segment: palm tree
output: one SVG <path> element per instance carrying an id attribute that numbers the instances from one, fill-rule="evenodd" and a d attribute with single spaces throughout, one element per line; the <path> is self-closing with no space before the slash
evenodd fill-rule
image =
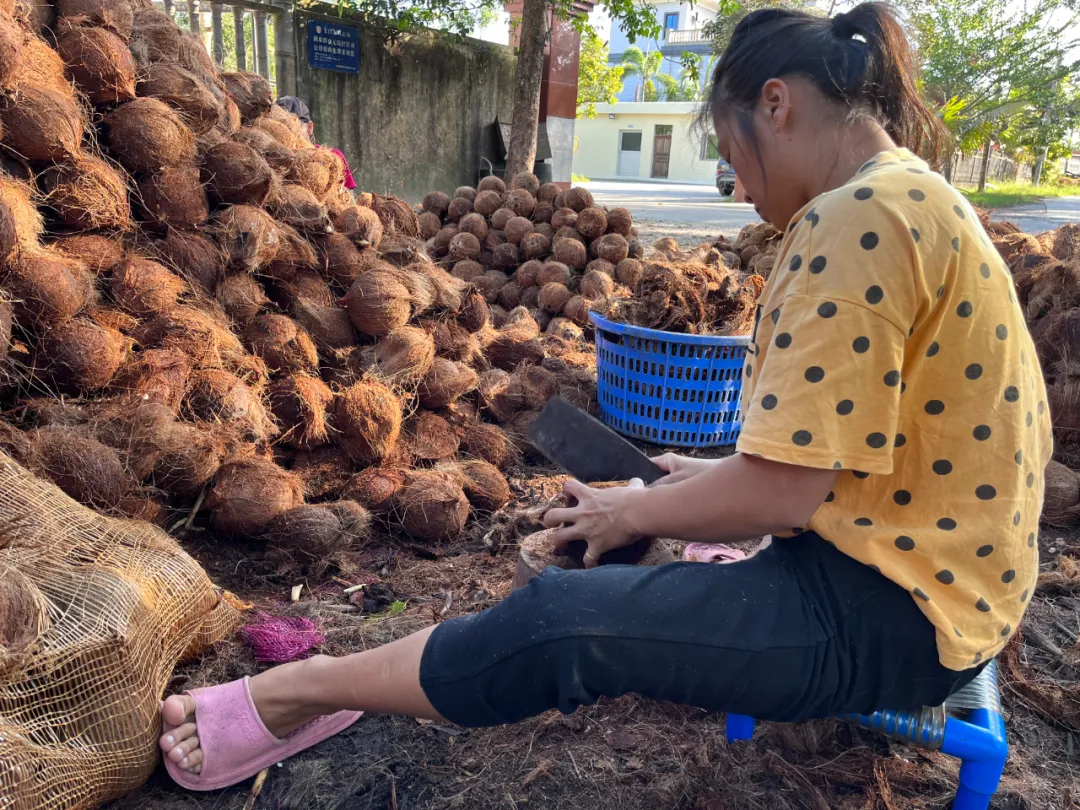
<path id="1" fill-rule="evenodd" d="M 647 102 L 677 99 L 679 91 L 678 84 L 673 77 L 661 71 L 663 59 L 662 52 L 652 51 L 646 55 L 638 46 L 630 46 L 624 53 L 621 65 L 624 70 L 624 77 L 633 76 L 640 76 L 642 80 L 639 90 L 635 92 L 635 101 L 639 100 Z"/>

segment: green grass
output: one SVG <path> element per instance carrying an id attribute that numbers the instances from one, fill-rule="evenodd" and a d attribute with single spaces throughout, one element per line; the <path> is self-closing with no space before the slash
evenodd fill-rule
<path id="1" fill-rule="evenodd" d="M 585 183 L 590 182 L 590 178 L 574 173 L 572 176 L 572 183 Z"/>
<path id="2" fill-rule="evenodd" d="M 1047 185 L 1036 187 L 1026 183 L 1011 182 L 1011 183 L 988 184 L 987 190 L 981 193 L 974 190 L 961 189 L 961 191 L 973 205 L 989 209 L 1001 208 L 1035 202 L 1045 198 L 1080 195 L 1080 188 L 1073 186 Z"/>

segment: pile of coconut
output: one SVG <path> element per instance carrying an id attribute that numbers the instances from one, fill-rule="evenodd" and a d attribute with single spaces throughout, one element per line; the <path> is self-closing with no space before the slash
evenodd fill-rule
<path id="1" fill-rule="evenodd" d="M 338 156 L 308 143 L 298 119 L 272 103 L 270 86 L 254 73 L 219 73 L 199 39 L 141 0 L 62 0 L 55 5 L 38 5 L 0 14 L 0 376 L 0 448 L 78 500 L 105 514 L 150 520 L 173 529 L 200 522 L 221 537 L 253 538 L 313 559 L 326 559 L 383 530 L 430 543 L 457 538 L 472 513 L 498 510 L 511 499 L 504 473 L 528 453 L 525 432 L 538 409 L 558 392 L 587 407 L 595 397 L 595 359 L 576 326 L 546 335 L 525 307 L 496 305 L 483 279 L 448 273 L 419 238 L 431 220 L 399 199 L 345 191 Z M 540 189 L 530 175 L 516 181 Z"/>
<path id="2" fill-rule="evenodd" d="M 1017 226 L 1008 222 L 992 222 L 983 214 L 983 223 L 1014 277 L 1017 297 L 1027 320 L 1047 385 L 1049 407 L 1054 427 L 1055 455 L 1046 470 L 1046 490 L 1043 522 L 1064 528 L 1080 525 L 1080 464 L 1080 224 L 1066 224 L 1055 230 L 1036 235 L 1021 232 Z"/>

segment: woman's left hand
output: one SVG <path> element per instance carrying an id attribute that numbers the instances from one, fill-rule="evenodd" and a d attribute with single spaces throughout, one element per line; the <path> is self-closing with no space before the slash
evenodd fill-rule
<path id="1" fill-rule="evenodd" d="M 627 486 L 602 489 L 594 489 L 576 480 L 569 480 L 564 485 L 564 493 L 578 502 L 574 507 L 550 509 L 544 517 L 544 523 L 547 528 L 556 529 L 553 536 L 556 550 L 561 550 L 572 540 L 584 540 L 589 544 L 584 560 L 586 568 L 594 568 L 598 563 L 599 557 L 605 552 L 629 545 L 638 538 L 626 520 L 628 504 L 644 493 L 645 487 L 641 479 L 632 479 Z"/>

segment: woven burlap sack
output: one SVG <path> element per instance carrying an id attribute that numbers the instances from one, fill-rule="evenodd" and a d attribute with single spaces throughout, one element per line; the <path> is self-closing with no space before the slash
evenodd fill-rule
<path id="1" fill-rule="evenodd" d="M 15 810 L 90 808 L 135 789 L 153 772 L 158 760 L 159 702 L 177 662 L 228 636 L 240 624 L 240 613 L 227 595 L 215 588 L 199 565 L 164 532 L 148 523 L 105 518 L 78 504 L 54 486 L 35 477 L 0 452 L 0 809 Z"/>

